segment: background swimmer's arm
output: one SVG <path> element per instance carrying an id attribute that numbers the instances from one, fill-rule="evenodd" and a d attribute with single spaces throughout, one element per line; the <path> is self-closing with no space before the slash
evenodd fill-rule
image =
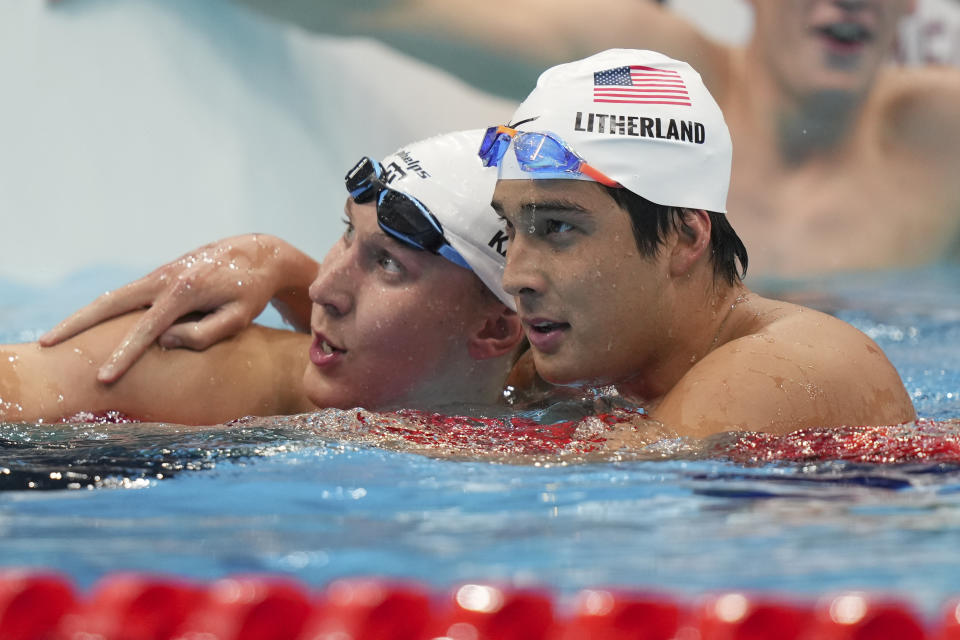
<path id="1" fill-rule="evenodd" d="M 941 191 L 946 206 L 912 213 L 929 216 L 925 222 L 922 216 L 917 222 L 935 225 L 942 236 L 953 241 L 944 257 L 960 260 L 960 179 L 960 117 L 960 69 L 930 66 L 904 73 L 895 68 L 885 70 L 874 103 L 880 105 L 883 110 L 877 118 L 884 123 L 884 153 L 904 157 L 921 166 Z"/>
<path id="2" fill-rule="evenodd" d="M 899 424 L 916 419 L 913 406 L 896 370 L 874 342 L 853 327 L 833 318 L 805 310 L 804 315 L 818 314 L 810 322 L 796 323 L 775 335 L 752 335 L 729 342 L 711 353 L 691 369 L 651 412 L 650 416 L 683 435 L 699 437 L 726 431 L 757 431 L 785 434 L 801 428 Z"/>
<path id="3" fill-rule="evenodd" d="M 318 270 L 318 263 L 281 239 L 263 234 L 249 234 L 226 239 L 207 245 L 161 267 L 143 278 L 102 296 L 64 321 L 39 339 L 42 346 L 55 345 L 103 321 L 136 309 L 149 308 L 127 334 L 117 339 L 113 352 L 96 362 L 100 367 L 96 377 L 102 382 L 113 382 L 120 378 L 155 340 L 167 348 L 183 347 L 201 350 L 238 333 L 251 324 L 271 299 L 286 321 L 298 330 L 308 331 L 311 305 L 307 291 Z M 189 314 L 201 314 L 199 318 L 188 322 L 176 322 Z"/>
<path id="4" fill-rule="evenodd" d="M 371 0 L 359 3 L 326 0 L 306 3 L 293 0 L 238 0 L 264 12 L 318 32 L 372 36 L 401 51 L 437 65 L 457 75 L 475 87 L 512 98 L 523 98 L 534 84 L 538 75 L 547 66 L 576 59 L 613 47 L 653 49 L 689 62 L 698 69 L 713 92 L 712 70 L 717 64 L 721 47 L 708 40 L 696 27 L 651 0 L 487 0 L 483 2 L 451 2 L 447 0 Z"/>
<path id="5" fill-rule="evenodd" d="M 36 343 L 0 346 L 0 398 L 0 421 L 53 421 L 83 412 L 98 414 L 114 411 L 145 421 L 161 421 L 185 424 L 213 424 L 248 415 L 269 415 L 302 412 L 312 407 L 303 395 L 301 379 L 305 368 L 310 337 L 304 334 L 255 326 L 203 352 L 184 350 L 165 350 L 154 344 L 120 381 L 110 385 L 97 382 L 94 374 L 98 363 L 109 354 L 111 348 L 136 322 L 141 314 L 135 313 L 106 321 L 57 346 L 41 349 Z"/>
<path id="6" fill-rule="evenodd" d="M 882 89 L 888 93 L 882 103 L 888 108 L 882 119 L 889 124 L 887 130 L 900 146 L 905 146 L 916 161 L 946 184 L 948 202 L 953 207 L 946 207 L 947 217 L 942 220 L 944 233 L 953 232 L 960 250 L 960 181 L 956 179 L 960 174 L 960 70 L 950 67 L 930 67 L 912 69 L 910 74 L 896 74 L 890 69 Z M 959 249 L 954 256 L 960 257 Z"/>

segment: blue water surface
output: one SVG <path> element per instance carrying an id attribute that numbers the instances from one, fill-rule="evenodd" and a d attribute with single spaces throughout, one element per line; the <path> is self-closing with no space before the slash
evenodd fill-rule
<path id="1" fill-rule="evenodd" d="M 110 571 L 127 570 L 167 571 L 203 579 L 250 571 L 281 572 L 319 586 L 338 576 L 377 574 L 417 579 L 441 589 L 462 581 L 487 580 L 543 585 L 564 594 L 586 586 L 618 585 L 648 587 L 689 595 L 717 589 L 759 589 L 809 597 L 849 587 L 893 594 L 932 614 L 947 598 L 960 594 L 960 468 L 947 463 L 873 465 L 834 461 L 749 465 L 677 451 L 658 460 L 539 466 L 444 460 L 330 440 L 287 420 L 186 432 L 169 425 L 70 426 L 4 425 L 0 430 L 0 466 L 15 470 L 7 475 L 50 480 L 47 486 L 68 486 L 67 460 L 83 473 L 100 474 L 94 489 L 35 491 L 17 485 L 0 492 L 0 566 L 54 567 L 86 586 Z M 942 267 L 920 271 L 864 275 L 801 283 L 773 283 L 770 287 L 844 318 L 874 337 L 900 371 L 921 416 L 952 424 L 960 415 L 960 268 Z M 0 282 L 0 341 L 30 339 L 96 292 L 123 282 L 127 274 L 88 272 L 45 292 Z"/>

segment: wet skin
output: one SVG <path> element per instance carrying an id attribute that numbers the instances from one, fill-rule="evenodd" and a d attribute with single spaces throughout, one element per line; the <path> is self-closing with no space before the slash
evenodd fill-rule
<path id="1" fill-rule="evenodd" d="M 299 376 L 307 359 L 308 335 L 254 326 L 201 352 L 180 349 L 166 350 L 154 344 L 125 376 L 110 386 L 96 381 L 97 368 L 116 343 L 143 313 L 135 312 L 103 322 L 59 345 L 42 348 L 34 342 L 0 346 L 0 398 L 0 422 L 51 421 L 72 417 L 82 411 L 100 415 L 113 410 L 142 421 L 162 421 L 180 424 L 216 424 L 247 415 L 277 415 L 303 412 L 314 408 L 303 394 Z"/>
<path id="2" fill-rule="evenodd" d="M 785 433 L 802 427 L 900 423 L 914 418 L 914 411 L 897 373 L 881 351 L 867 336 L 835 318 L 798 306 L 757 296 L 741 284 L 729 285 L 715 280 L 709 257 L 709 218 L 703 211 L 689 216 L 693 237 L 671 232 L 657 256 L 643 257 L 638 253 L 627 214 L 595 183 L 570 180 L 500 180 L 492 204 L 507 223 L 511 241 L 504 278 L 505 288 L 514 295 L 538 372 L 545 380 L 557 384 L 614 384 L 622 394 L 644 405 L 656 419 L 681 434 L 699 436 L 726 430 L 755 430 Z"/>
<path id="3" fill-rule="evenodd" d="M 494 403 L 499 399 L 512 353 L 522 337 L 516 317 L 484 287 L 472 272 L 431 254 L 406 248 L 379 230 L 374 206 L 348 204 L 346 231 L 324 260 L 309 291 L 313 302 L 311 325 L 313 336 L 254 326 L 201 352 L 152 346 L 129 372 L 113 385 L 96 381 L 96 369 L 142 313 L 138 312 L 103 322 L 56 346 L 41 348 L 35 343 L 0 346 L 0 421 L 56 420 L 84 411 L 99 413 L 116 410 L 138 419 L 208 425 L 248 415 L 274 415 L 304 412 L 319 407 L 383 409 L 398 406 L 423 408 L 455 402 Z"/>
<path id="4" fill-rule="evenodd" d="M 421 0 L 393 7 L 387 14 L 397 27 L 422 34 L 446 33 L 501 55 L 533 61 L 539 66 L 567 62 L 613 46 L 652 49 L 690 63 L 701 75 L 723 111 L 735 148 L 728 210 L 751 255 L 750 277 L 793 276 L 887 267 L 910 267 L 957 257 L 960 244 L 960 102 L 960 70 L 948 68 L 904 68 L 888 64 L 898 19 L 911 9 L 913 0 L 752 0 L 757 26 L 747 47 L 720 45 L 667 6 L 633 0 L 599 0 L 589 3 L 566 0 L 494 0 L 469 6 L 436 0 Z"/>
<path id="5" fill-rule="evenodd" d="M 358 205 L 349 200 L 345 210 L 346 231 L 334 247 L 329 251 L 309 292 L 314 303 L 311 321 L 314 342 L 311 348 L 311 363 L 304 372 L 303 384 L 307 394 L 317 406 L 426 406 L 455 398 L 468 399 L 477 394 L 476 381 L 465 380 L 476 365 L 470 353 L 469 336 L 480 329 L 492 311 L 501 307 L 486 293 L 473 273 L 432 254 L 411 249 L 390 238 L 377 225 L 374 204 Z"/>

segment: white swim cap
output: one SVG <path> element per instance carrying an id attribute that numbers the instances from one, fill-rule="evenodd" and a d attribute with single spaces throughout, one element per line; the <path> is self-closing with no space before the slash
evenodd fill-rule
<path id="1" fill-rule="evenodd" d="M 721 110 L 691 65 L 649 50 L 611 49 L 578 61 L 552 67 L 540 75 L 536 87 L 514 113 L 511 126 L 522 131 L 553 133 L 583 160 L 633 192 L 657 204 L 726 213 L 726 198 L 729 186 L 732 154 L 731 140 Z M 511 145 L 500 162 L 500 179 L 559 178 L 590 179 L 578 174 L 530 173 L 519 168 Z"/>
<path id="2" fill-rule="evenodd" d="M 497 177 L 496 168 L 484 166 L 476 152 L 484 133 L 480 130 L 468 130 L 441 135 L 407 145 L 381 160 L 384 170 L 383 180 L 391 188 L 417 198 L 439 221 L 447 240 L 488 288 L 508 307 L 515 309 L 514 298 L 503 289 L 502 282 L 507 244 L 504 225 L 490 204 Z"/>

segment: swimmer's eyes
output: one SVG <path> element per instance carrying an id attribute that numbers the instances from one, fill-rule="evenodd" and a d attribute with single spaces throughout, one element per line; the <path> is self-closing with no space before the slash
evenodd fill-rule
<path id="1" fill-rule="evenodd" d="M 575 223 L 565 220 L 556 218 L 536 217 L 528 223 L 521 222 L 520 227 L 526 235 L 540 236 L 549 239 L 552 237 L 559 241 L 572 232 L 577 231 L 579 227 Z M 516 233 L 517 227 L 503 216 L 498 216 L 505 227 L 508 239 L 512 240 Z"/>
<path id="2" fill-rule="evenodd" d="M 546 234 L 562 234 L 574 230 L 574 226 L 568 222 L 554 219 L 547 219 L 544 225 Z"/>
<path id="3" fill-rule="evenodd" d="M 342 222 L 344 223 L 345 227 L 343 234 L 344 238 L 349 239 L 353 234 L 355 228 L 352 222 L 349 218 L 343 217 Z"/>
<path id="4" fill-rule="evenodd" d="M 403 274 L 405 270 L 401 262 L 388 252 L 384 251 L 378 251 L 375 257 L 376 262 L 379 267 L 390 274 Z"/>
<path id="5" fill-rule="evenodd" d="M 500 222 L 505 228 L 508 239 L 512 239 L 514 235 L 515 231 L 513 224 L 506 218 L 501 215 L 497 215 Z"/>

